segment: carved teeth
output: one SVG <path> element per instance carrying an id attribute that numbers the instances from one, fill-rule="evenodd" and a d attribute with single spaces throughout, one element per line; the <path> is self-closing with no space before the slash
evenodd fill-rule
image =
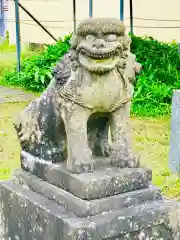
<path id="1" fill-rule="evenodd" d="M 107 59 L 113 56 L 114 54 L 115 56 L 116 51 L 112 51 L 111 53 L 103 54 L 95 54 L 87 52 L 86 53 L 84 52 L 87 56 L 93 59 Z"/>

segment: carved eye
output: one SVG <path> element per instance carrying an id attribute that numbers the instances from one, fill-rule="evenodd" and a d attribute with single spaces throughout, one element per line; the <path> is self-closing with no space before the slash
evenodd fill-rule
<path id="1" fill-rule="evenodd" d="M 87 35 L 86 38 L 87 41 L 94 41 L 95 39 L 96 38 L 92 35 Z"/>
<path id="2" fill-rule="evenodd" d="M 117 39 L 117 38 L 116 34 L 110 34 L 107 36 L 107 40 L 110 41 L 116 41 Z"/>

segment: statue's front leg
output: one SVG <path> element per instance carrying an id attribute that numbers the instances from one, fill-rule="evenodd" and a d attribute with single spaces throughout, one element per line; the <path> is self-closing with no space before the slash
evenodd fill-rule
<path id="1" fill-rule="evenodd" d="M 129 125 L 130 105 L 130 103 L 126 103 L 120 108 L 113 112 L 111 118 L 111 124 L 112 144 L 112 153 L 111 157 L 112 165 L 123 168 L 126 167 L 135 168 L 139 166 L 139 157 L 135 156 L 132 151 L 131 144 L 131 139 Z"/>
<path id="2" fill-rule="evenodd" d="M 90 110 L 86 109 L 76 104 L 70 103 L 67 104 L 69 105 L 64 106 L 62 115 L 65 125 L 66 132 L 67 136 L 67 143 L 68 155 L 67 164 L 68 170 L 74 173 L 91 172 L 94 170 L 94 162 L 92 157 L 92 153 L 88 146 L 87 129 L 87 122 L 90 115 Z"/>

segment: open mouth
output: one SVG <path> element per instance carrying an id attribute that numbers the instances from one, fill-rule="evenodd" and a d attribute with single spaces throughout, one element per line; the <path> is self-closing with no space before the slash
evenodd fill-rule
<path id="1" fill-rule="evenodd" d="M 118 56 L 119 51 L 117 50 L 119 49 L 117 49 L 113 51 L 101 53 L 95 52 L 93 53 L 86 50 L 86 51 L 83 49 L 81 49 L 81 54 L 85 55 L 86 56 L 92 60 L 96 60 L 97 62 L 101 62 L 106 61 L 113 58 L 113 57 Z"/>
<path id="2" fill-rule="evenodd" d="M 82 65 L 86 68 L 91 72 L 95 72 L 102 73 L 110 71 L 115 67 L 117 62 L 119 58 L 120 52 L 120 48 L 116 47 L 118 48 L 112 50 L 112 49 L 108 51 L 102 50 L 91 51 L 88 49 L 81 48 L 78 52 L 80 53 L 79 59 Z"/>
<path id="3" fill-rule="evenodd" d="M 113 52 L 102 54 L 94 54 L 86 52 L 87 53 L 85 53 L 87 57 L 91 58 L 93 60 L 107 60 L 115 55 L 115 51 Z"/>

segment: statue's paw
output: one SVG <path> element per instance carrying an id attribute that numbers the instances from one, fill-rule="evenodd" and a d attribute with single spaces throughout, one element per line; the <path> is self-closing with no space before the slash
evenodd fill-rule
<path id="1" fill-rule="evenodd" d="M 138 168 L 140 165 L 140 156 L 136 154 L 134 154 L 128 161 L 128 167 L 131 168 Z"/>
<path id="2" fill-rule="evenodd" d="M 84 160 L 86 161 L 80 160 L 76 160 L 76 161 L 73 167 L 73 172 L 77 174 L 92 172 L 95 170 L 95 165 L 93 160 L 91 159 L 92 160 L 88 159 L 90 160 Z"/>
<path id="3" fill-rule="evenodd" d="M 111 159 L 111 164 L 114 166 L 121 168 L 138 168 L 139 166 L 139 156 L 137 156 L 133 154 L 129 151 L 124 149 L 125 150 L 120 149 L 122 150 L 117 151 L 119 150 L 112 150 Z"/>
<path id="4" fill-rule="evenodd" d="M 109 157 L 111 154 L 112 149 L 109 143 L 107 142 L 102 142 L 104 141 L 100 142 L 100 146 L 102 155 L 105 157 Z"/>
<path id="5" fill-rule="evenodd" d="M 89 152 L 85 154 L 83 152 L 79 153 L 79 157 L 74 161 L 73 172 L 78 174 L 86 172 L 86 173 L 91 172 L 93 172 L 95 169 L 95 161 L 93 160 L 91 151 L 87 151 Z"/>

